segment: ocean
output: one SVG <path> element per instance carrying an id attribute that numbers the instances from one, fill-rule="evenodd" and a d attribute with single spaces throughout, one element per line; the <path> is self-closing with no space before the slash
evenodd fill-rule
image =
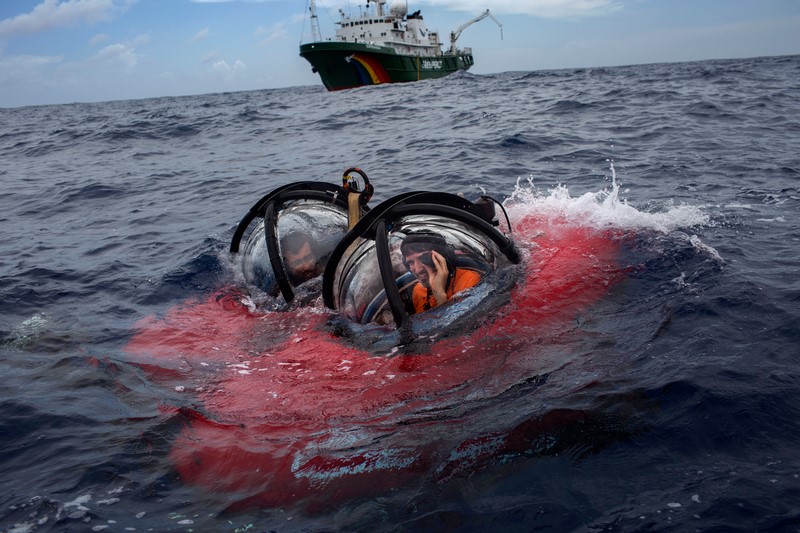
<path id="1" fill-rule="evenodd" d="M 319 86 L 181 97 L 0 109 L 0 369 L 0 530 L 12 532 L 78 531 L 800 531 L 800 56 L 789 56 L 484 75 L 461 73 L 442 79 L 329 93 Z M 484 361 L 481 373 L 430 391 L 419 385 L 431 363 L 442 376 L 464 372 L 455 358 L 439 364 L 438 344 L 425 353 L 364 356 L 323 330 L 330 312 L 317 302 L 286 321 L 279 311 L 231 311 L 220 303 L 220 294 L 249 292 L 228 246 L 238 221 L 259 198 L 280 185 L 303 180 L 337 183 L 351 165 L 366 171 L 376 190 L 372 206 L 398 193 L 421 190 L 488 194 L 507 204 L 513 222 L 535 213 L 545 235 L 556 222 L 603 235 L 619 247 L 606 289 L 577 315 L 565 318 L 549 308 L 501 310 L 476 326 L 493 333 L 493 321 L 515 316 L 515 335 L 482 338 L 480 350 L 456 337 L 448 340 L 465 361 Z M 226 390 L 224 409 L 241 401 L 225 383 L 275 355 L 288 369 L 312 364 L 320 345 L 301 342 L 315 327 L 341 371 L 374 365 L 396 384 L 395 397 L 375 399 L 385 390 L 350 377 L 346 418 L 334 377 L 314 391 L 284 373 L 261 372 L 263 384 L 287 386 L 279 411 L 295 413 L 291 390 L 303 391 L 307 420 L 269 418 L 270 429 L 251 442 L 253 423 L 275 416 L 267 392 L 247 391 L 247 412 L 226 418 L 202 393 Z M 243 465 L 231 442 L 240 441 L 260 469 L 275 466 L 261 445 L 287 451 L 285 472 L 307 475 L 298 463 L 310 457 L 321 462 L 300 492 L 275 475 Z M 165 334 L 161 364 L 130 348 L 147 329 Z M 185 445 L 208 454 L 191 478 L 175 462 Z M 538 262 L 549 253 L 528 242 L 525 269 L 547 268 Z M 265 338 L 293 334 L 295 343 L 268 354 Z M 213 457 L 219 478 L 200 482 Z M 190 432 L 206 424 L 213 437 Z M 242 485 L 223 484 L 226 474 Z"/>

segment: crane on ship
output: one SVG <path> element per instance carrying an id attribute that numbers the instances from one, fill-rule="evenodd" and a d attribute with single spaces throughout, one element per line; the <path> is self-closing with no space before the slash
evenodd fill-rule
<path id="1" fill-rule="evenodd" d="M 450 39 L 451 41 L 451 47 L 450 51 L 453 55 L 457 53 L 456 41 L 460 36 L 463 30 L 473 24 L 482 20 L 488 16 L 500 27 L 501 35 L 501 39 L 503 38 L 502 31 L 502 24 L 491 14 L 489 9 L 488 9 L 480 15 L 465 23 L 451 33 Z"/>

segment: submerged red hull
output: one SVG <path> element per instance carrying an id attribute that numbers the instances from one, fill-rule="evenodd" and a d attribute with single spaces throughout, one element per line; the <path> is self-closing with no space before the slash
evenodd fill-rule
<path id="1" fill-rule="evenodd" d="M 287 313 L 252 314 L 234 295 L 221 292 L 203 301 L 184 303 L 169 311 L 165 317 L 144 319 L 126 349 L 137 363 L 148 369 L 153 379 L 185 393 L 191 415 L 175 440 L 169 456 L 183 481 L 210 491 L 224 491 L 239 505 L 282 505 L 299 501 L 308 505 L 368 496 L 406 483 L 439 482 L 473 468 L 492 455 L 514 447 L 514 422 L 505 431 L 489 432 L 471 428 L 457 415 L 465 405 L 497 396 L 516 385 L 559 368 L 567 355 L 562 348 L 565 336 L 576 335 L 576 318 L 605 296 L 620 276 L 617 239 L 609 233 L 529 216 L 517 221 L 515 239 L 526 255 L 525 274 L 512 291 L 511 302 L 467 335 L 439 340 L 423 354 L 380 357 L 352 348 L 345 339 L 334 338 L 326 328 L 327 313 L 313 307 Z"/>

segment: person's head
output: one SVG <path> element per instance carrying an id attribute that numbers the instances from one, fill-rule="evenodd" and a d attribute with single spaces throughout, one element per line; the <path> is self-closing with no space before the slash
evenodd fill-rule
<path id="1" fill-rule="evenodd" d="M 288 273 L 294 283 L 299 284 L 321 274 L 320 259 L 317 255 L 312 244 L 312 240 L 306 233 L 299 231 L 293 231 L 281 238 L 280 243 L 281 254 Z"/>
<path id="2" fill-rule="evenodd" d="M 401 246 L 404 265 L 425 287 L 429 287 L 429 275 L 428 270 L 436 268 L 432 256 L 432 252 L 436 252 L 444 258 L 449 277 L 455 276 L 455 250 L 444 238 L 439 235 L 431 233 L 417 233 L 408 235 L 404 240 Z"/>

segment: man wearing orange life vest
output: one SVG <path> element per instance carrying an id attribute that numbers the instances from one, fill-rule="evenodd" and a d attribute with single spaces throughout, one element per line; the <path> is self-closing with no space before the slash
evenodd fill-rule
<path id="1" fill-rule="evenodd" d="M 477 285 L 481 280 L 481 275 L 475 271 L 456 267 L 456 255 L 453 246 L 447 243 L 443 237 L 430 233 L 416 233 L 406 237 L 401 246 L 401 251 L 405 265 L 411 273 L 415 275 L 419 282 L 414 287 L 412 295 L 412 303 L 416 313 L 423 312 L 446 302 L 459 292 Z"/>

